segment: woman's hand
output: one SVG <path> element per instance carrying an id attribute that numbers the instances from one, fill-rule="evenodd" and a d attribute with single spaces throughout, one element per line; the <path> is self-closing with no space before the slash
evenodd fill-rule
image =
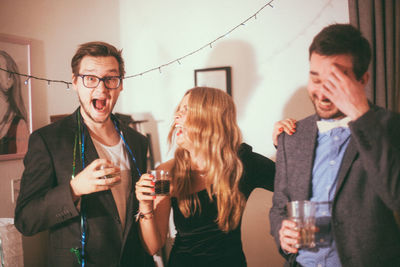
<path id="1" fill-rule="evenodd" d="M 277 147 L 278 143 L 278 137 L 282 132 L 286 132 L 287 134 L 291 135 L 296 132 L 296 125 L 297 121 L 296 120 L 291 118 L 287 118 L 287 119 L 282 120 L 275 123 L 274 126 L 272 137 L 274 146 Z"/>
<path id="2" fill-rule="evenodd" d="M 154 255 L 165 243 L 168 231 L 169 214 L 171 209 L 170 198 L 169 196 L 158 196 L 152 195 L 155 191 L 153 179 L 153 175 L 145 173 L 141 176 L 135 187 L 136 196 L 139 202 L 139 212 L 145 217 L 137 217 L 140 225 L 140 231 L 144 248 L 150 255 Z"/>
<path id="3" fill-rule="evenodd" d="M 153 178 L 151 174 L 146 174 L 142 175 L 137 183 L 136 182 L 135 191 L 136 197 L 139 201 L 139 211 L 145 213 L 146 213 L 153 210 L 153 201 L 156 197 L 155 195 L 151 195 L 153 194 L 155 190 L 154 185 L 155 184 L 152 179 Z"/>

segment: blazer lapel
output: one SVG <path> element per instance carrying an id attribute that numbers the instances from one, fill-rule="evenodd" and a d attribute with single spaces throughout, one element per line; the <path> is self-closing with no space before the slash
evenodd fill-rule
<path id="1" fill-rule="evenodd" d="M 305 130 L 300 142 L 298 142 L 298 154 L 294 160 L 299 163 L 296 167 L 298 170 L 298 182 L 296 186 L 298 186 L 298 199 L 310 199 L 311 195 L 312 181 L 312 174 L 315 148 L 316 144 L 318 130 L 317 129 L 316 122 L 318 119 L 317 115 L 315 115 L 309 120 L 305 121 L 302 128 L 306 129 Z"/>
<path id="2" fill-rule="evenodd" d="M 335 199 L 337 196 L 340 192 L 343 185 L 347 178 L 347 175 L 358 153 L 358 151 L 354 140 L 351 136 L 347 149 L 342 160 L 341 166 L 338 173 L 338 177 L 335 195 Z"/>

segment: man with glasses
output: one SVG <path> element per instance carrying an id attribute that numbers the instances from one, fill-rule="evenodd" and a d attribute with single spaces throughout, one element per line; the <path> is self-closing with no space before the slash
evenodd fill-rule
<path id="1" fill-rule="evenodd" d="M 147 141 L 145 137 L 130 128 L 119 123 L 112 113 L 112 111 L 123 88 L 124 64 L 120 50 L 109 44 L 101 42 L 91 42 L 80 45 L 71 62 L 73 87 L 79 98 L 80 106 L 73 114 L 61 120 L 37 130 L 31 134 L 28 151 L 24 160 L 25 168 L 22 178 L 20 191 L 15 212 L 15 225 L 23 235 L 32 235 L 45 230 L 49 230 L 48 266 L 154 266 L 153 260 L 142 245 L 134 215 L 138 210 L 138 202 L 131 187 L 146 169 Z"/>

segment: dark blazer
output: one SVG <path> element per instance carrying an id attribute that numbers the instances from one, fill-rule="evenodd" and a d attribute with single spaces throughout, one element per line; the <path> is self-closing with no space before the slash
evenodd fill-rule
<path id="1" fill-rule="evenodd" d="M 400 232 L 392 212 L 400 211 L 400 114 L 391 113 L 380 108 L 373 106 L 368 112 L 354 122 L 350 122 L 351 138 L 338 173 L 338 182 L 333 202 L 332 219 L 332 230 L 341 262 L 343 266 L 400 266 Z M 285 204 L 289 201 L 310 199 L 312 192 L 312 170 L 317 137 L 317 114 L 298 122 L 296 134 L 291 136 L 283 134 L 279 137 L 276 167 L 275 186 L 275 192 L 273 198 L 273 206 L 270 212 L 271 232 L 274 236 L 279 247 L 279 231 L 282 220 L 286 218 Z M 295 254 L 286 255 L 280 248 L 281 254 L 291 262 L 295 262 Z"/>
<path id="2" fill-rule="evenodd" d="M 73 114 L 61 120 L 37 130 L 31 134 L 29 141 L 29 148 L 24 160 L 25 169 L 22 178 L 20 192 L 17 202 L 15 213 L 15 226 L 22 234 L 30 236 L 45 230 L 49 230 L 49 237 L 48 266 L 79 266 L 76 257 L 70 252 L 70 248 L 81 248 L 80 228 L 80 215 L 72 199 L 70 187 L 70 182 L 72 171 L 75 136 L 77 132 L 77 110 Z M 123 231 L 114 199 L 110 190 L 99 192 L 84 196 L 82 200 L 86 204 L 87 223 L 86 266 L 155 266 L 152 257 L 145 252 L 141 244 L 137 224 L 133 218 L 138 209 L 138 202 L 134 193 L 134 186 L 139 177 L 131 157 L 129 155 L 132 178 L 132 189 L 129 196 L 127 207 L 125 230 Z M 119 125 L 125 139 L 135 156 L 138 167 L 142 172 L 146 170 L 146 164 L 147 142 L 146 138 L 131 128 Z M 85 126 L 84 132 L 85 138 L 85 162 L 86 166 L 99 157 Z M 82 168 L 79 149 L 76 150 L 76 174 L 80 172 Z"/>

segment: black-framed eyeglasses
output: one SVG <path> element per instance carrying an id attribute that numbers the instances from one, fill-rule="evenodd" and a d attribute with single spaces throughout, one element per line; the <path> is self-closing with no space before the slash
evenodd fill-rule
<path id="1" fill-rule="evenodd" d="M 77 76 L 82 78 L 83 85 L 88 88 L 95 88 L 99 85 L 100 81 L 103 81 L 105 88 L 110 89 L 116 89 L 120 86 L 122 78 L 119 76 L 106 76 L 102 78 L 98 77 L 94 75 L 82 75 L 80 74 Z"/>

